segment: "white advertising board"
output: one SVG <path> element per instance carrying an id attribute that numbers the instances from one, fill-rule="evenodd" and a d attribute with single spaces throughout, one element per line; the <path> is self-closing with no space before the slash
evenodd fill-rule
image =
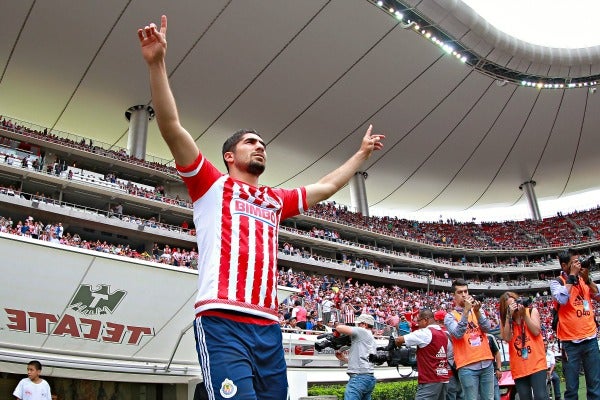
<path id="1" fill-rule="evenodd" d="M 0 252 L 5 255 L 0 263 L 4 284 L 0 293 L 0 349 L 6 353 L 12 350 L 101 359 L 156 363 L 169 362 L 181 333 L 193 319 L 197 274 L 193 271 L 172 268 L 103 254 L 92 251 L 69 248 L 7 235 L 0 235 Z M 174 355 L 173 364 L 197 366 L 193 332 L 188 328 Z"/>

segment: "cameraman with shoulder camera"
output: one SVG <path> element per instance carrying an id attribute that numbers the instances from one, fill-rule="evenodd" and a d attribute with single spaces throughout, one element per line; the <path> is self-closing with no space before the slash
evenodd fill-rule
<path id="1" fill-rule="evenodd" d="M 512 376 L 515 382 L 516 389 L 521 400 L 532 400 L 534 393 L 536 398 L 548 399 L 546 380 L 547 374 L 546 355 L 543 338 L 541 334 L 541 326 L 540 315 L 537 308 L 531 307 L 531 300 L 527 298 L 520 298 L 515 292 L 506 292 L 500 296 L 500 326 L 501 336 L 509 345 L 510 365 Z"/>
<path id="2" fill-rule="evenodd" d="M 375 322 L 373 317 L 368 314 L 362 314 L 355 318 L 356 327 L 340 324 L 335 329 L 339 334 L 351 336 L 351 344 L 348 358 L 341 351 L 336 351 L 336 357 L 340 360 L 348 363 L 347 373 L 350 377 L 344 393 L 344 400 L 366 400 L 371 398 L 371 394 L 375 386 L 376 380 L 374 376 L 374 366 L 369 360 L 371 354 L 376 354 L 376 344 L 372 332 Z"/>
<path id="3" fill-rule="evenodd" d="M 563 356 L 563 371 L 566 383 L 565 400 L 578 399 L 580 365 L 583 364 L 587 389 L 587 399 L 600 400 L 600 352 L 597 339 L 597 327 L 595 321 L 595 313 L 592 298 L 600 300 L 597 286 L 589 277 L 589 267 L 591 263 L 591 258 L 581 260 L 576 250 L 571 249 L 561 252 L 558 257 L 562 270 L 559 277 L 550 281 L 550 289 L 558 311 L 557 337 L 561 341 Z"/>
<path id="4" fill-rule="evenodd" d="M 418 386 L 415 399 L 422 400 L 446 400 L 447 386 L 450 375 L 450 370 L 447 357 L 449 339 L 446 334 L 435 321 L 433 312 L 428 309 L 424 309 L 418 312 L 417 322 L 420 329 L 405 335 L 397 337 L 395 340 L 397 346 L 404 344 L 408 346 L 417 346 L 417 350 L 416 354 L 417 358 Z"/>

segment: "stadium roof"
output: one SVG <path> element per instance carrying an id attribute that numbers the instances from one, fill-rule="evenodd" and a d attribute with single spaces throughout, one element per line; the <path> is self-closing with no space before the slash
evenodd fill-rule
<path id="1" fill-rule="evenodd" d="M 147 71 L 140 54 L 136 30 L 152 21 L 159 23 L 163 13 L 169 17 L 168 62 L 170 78 L 184 126 L 192 133 L 203 152 L 221 168 L 220 147 L 227 135 L 240 128 L 257 128 L 268 143 L 269 165 L 261 183 L 289 187 L 311 183 L 354 153 L 369 123 L 387 136 L 385 150 L 376 154 L 366 163 L 368 200 L 371 207 L 396 212 L 478 209 L 527 203 L 519 184 L 534 179 L 538 198 L 551 199 L 598 188 L 600 94 L 595 95 L 600 56 L 599 46 L 582 48 L 550 48 L 524 42 L 495 28 L 460 0 L 392 1 L 343 0 L 283 1 L 129 1 L 125 0 L 48 2 L 27 0 L 4 3 L 0 18 L 0 114 L 118 146 L 127 146 L 128 122 L 123 115 L 130 106 L 151 103 Z M 154 121 L 149 123 L 148 155 L 171 159 Z M 333 198 L 343 204 L 350 204 L 350 192 L 346 188 Z"/>

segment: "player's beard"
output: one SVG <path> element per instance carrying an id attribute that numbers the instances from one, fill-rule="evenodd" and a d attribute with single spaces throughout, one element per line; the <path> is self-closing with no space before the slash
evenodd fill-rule
<path id="1" fill-rule="evenodd" d="M 252 174 L 257 176 L 261 175 L 264 171 L 265 169 L 265 165 L 264 163 L 260 163 L 256 161 L 250 161 L 248 165 L 248 172 Z"/>

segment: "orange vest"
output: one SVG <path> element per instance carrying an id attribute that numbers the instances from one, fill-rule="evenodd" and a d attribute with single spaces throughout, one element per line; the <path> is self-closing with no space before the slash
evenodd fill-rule
<path id="1" fill-rule="evenodd" d="M 515 379 L 530 375 L 536 372 L 547 369 L 546 358 L 546 353 L 542 335 L 534 336 L 532 335 L 524 321 L 520 324 L 513 323 L 513 336 L 509 343 L 510 366 L 513 379 Z M 525 312 L 529 314 L 530 310 L 527 308 Z M 527 354 L 526 358 L 522 357 L 525 352 Z"/>
<path id="2" fill-rule="evenodd" d="M 580 276 L 579 278 L 579 285 L 573 285 L 568 300 L 567 304 L 561 304 L 558 313 L 558 320 L 557 335 L 559 339 L 568 341 L 585 339 L 596 335 L 597 331 L 594 314 L 594 306 L 591 301 L 591 296 L 589 287 Z M 587 308 L 584 304 L 587 303 Z"/>
<path id="3" fill-rule="evenodd" d="M 457 369 L 473 363 L 485 360 L 493 360 L 493 357 L 486 334 L 479 328 L 478 322 L 473 312 L 469 312 L 468 317 L 468 326 L 462 338 L 457 338 L 451 335 L 453 346 L 455 363 Z M 457 321 L 461 320 L 461 314 L 454 310 L 453 314 Z"/>

